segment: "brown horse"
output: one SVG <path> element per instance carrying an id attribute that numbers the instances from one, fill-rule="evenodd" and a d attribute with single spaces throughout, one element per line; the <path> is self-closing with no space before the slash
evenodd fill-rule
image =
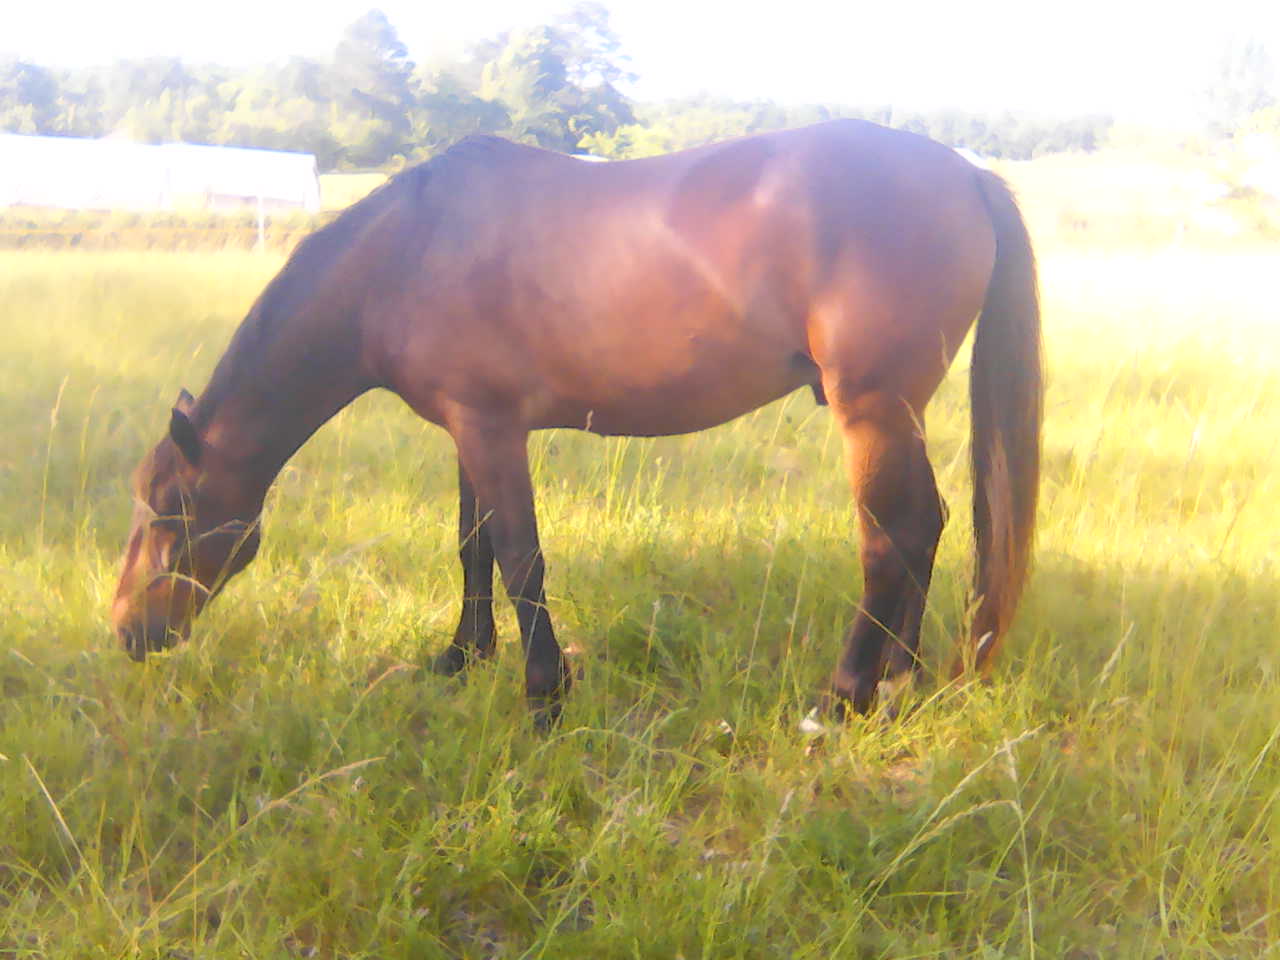
<path id="1" fill-rule="evenodd" d="M 495 558 L 517 615 L 526 659 L 526 694 L 542 716 L 555 716 L 570 678 L 548 615 L 526 446 L 531 429 L 571 427 L 606 435 L 669 435 L 711 428 L 804 386 L 832 410 L 842 431 L 860 524 L 864 595 L 832 677 L 835 700 L 868 710 L 880 681 L 914 667 L 925 599 L 945 512 L 925 451 L 924 408 L 979 314 L 971 373 L 976 589 L 973 659 L 984 667 L 1010 622 L 1026 575 L 1037 497 L 1042 399 L 1039 316 L 1034 259 L 1024 223 L 1004 182 L 931 140 L 857 121 L 836 121 L 802 129 L 758 135 L 651 159 L 597 165 L 492 138 L 473 139 L 399 176 L 304 241 L 251 308 L 199 399 L 180 394 L 166 434 L 134 474 L 137 508 L 112 615 L 119 637 L 135 659 L 187 635 L 193 617 L 256 553 L 263 497 L 285 462 L 327 420 L 367 389 L 387 388 L 454 438 L 459 460 L 462 614 L 455 636 L 435 665 L 447 674 L 493 652 L 492 569 Z"/>

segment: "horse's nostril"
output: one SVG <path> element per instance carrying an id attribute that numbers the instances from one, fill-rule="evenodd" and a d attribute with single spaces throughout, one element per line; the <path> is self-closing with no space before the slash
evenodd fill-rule
<path id="1" fill-rule="evenodd" d="M 147 647 L 142 631 L 126 628 L 119 628 L 118 633 L 125 650 L 129 657 L 136 662 L 143 662 L 147 654 Z"/>

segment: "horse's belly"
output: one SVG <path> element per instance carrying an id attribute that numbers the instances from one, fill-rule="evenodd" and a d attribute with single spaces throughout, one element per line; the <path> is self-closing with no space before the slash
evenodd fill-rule
<path id="1" fill-rule="evenodd" d="M 620 370 L 611 378 L 606 370 L 593 371 L 594 390 L 575 390 L 558 397 L 538 426 L 574 427 L 605 435 L 659 436 L 694 432 L 716 426 L 773 401 L 802 386 L 816 382 L 816 368 L 806 357 L 728 358 L 713 364 L 696 364 L 680 371 L 667 371 L 648 377 L 638 377 L 633 370 Z"/>

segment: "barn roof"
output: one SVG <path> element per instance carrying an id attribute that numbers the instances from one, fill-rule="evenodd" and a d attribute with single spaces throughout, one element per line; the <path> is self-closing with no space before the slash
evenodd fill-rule
<path id="1" fill-rule="evenodd" d="M 315 156 L 309 154 L 177 143 L 150 145 L 112 139 L 87 139 L 0 134 L 0 206 L 25 205 L 99 209 L 167 209 L 202 199 L 206 204 L 217 198 L 266 201 L 318 211 L 319 193 Z"/>

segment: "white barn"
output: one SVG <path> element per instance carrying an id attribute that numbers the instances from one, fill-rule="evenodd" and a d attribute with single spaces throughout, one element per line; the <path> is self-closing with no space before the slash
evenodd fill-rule
<path id="1" fill-rule="evenodd" d="M 79 209 L 116 210 L 229 210 L 255 208 L 269 210 L 298 209 L 315 212 L 321 209 L 316 159 L 310 154 L 183 144 L 145 145 L 110 139 L 86 139 L 0 134 L 0 207 L 19 205 Z"/>

